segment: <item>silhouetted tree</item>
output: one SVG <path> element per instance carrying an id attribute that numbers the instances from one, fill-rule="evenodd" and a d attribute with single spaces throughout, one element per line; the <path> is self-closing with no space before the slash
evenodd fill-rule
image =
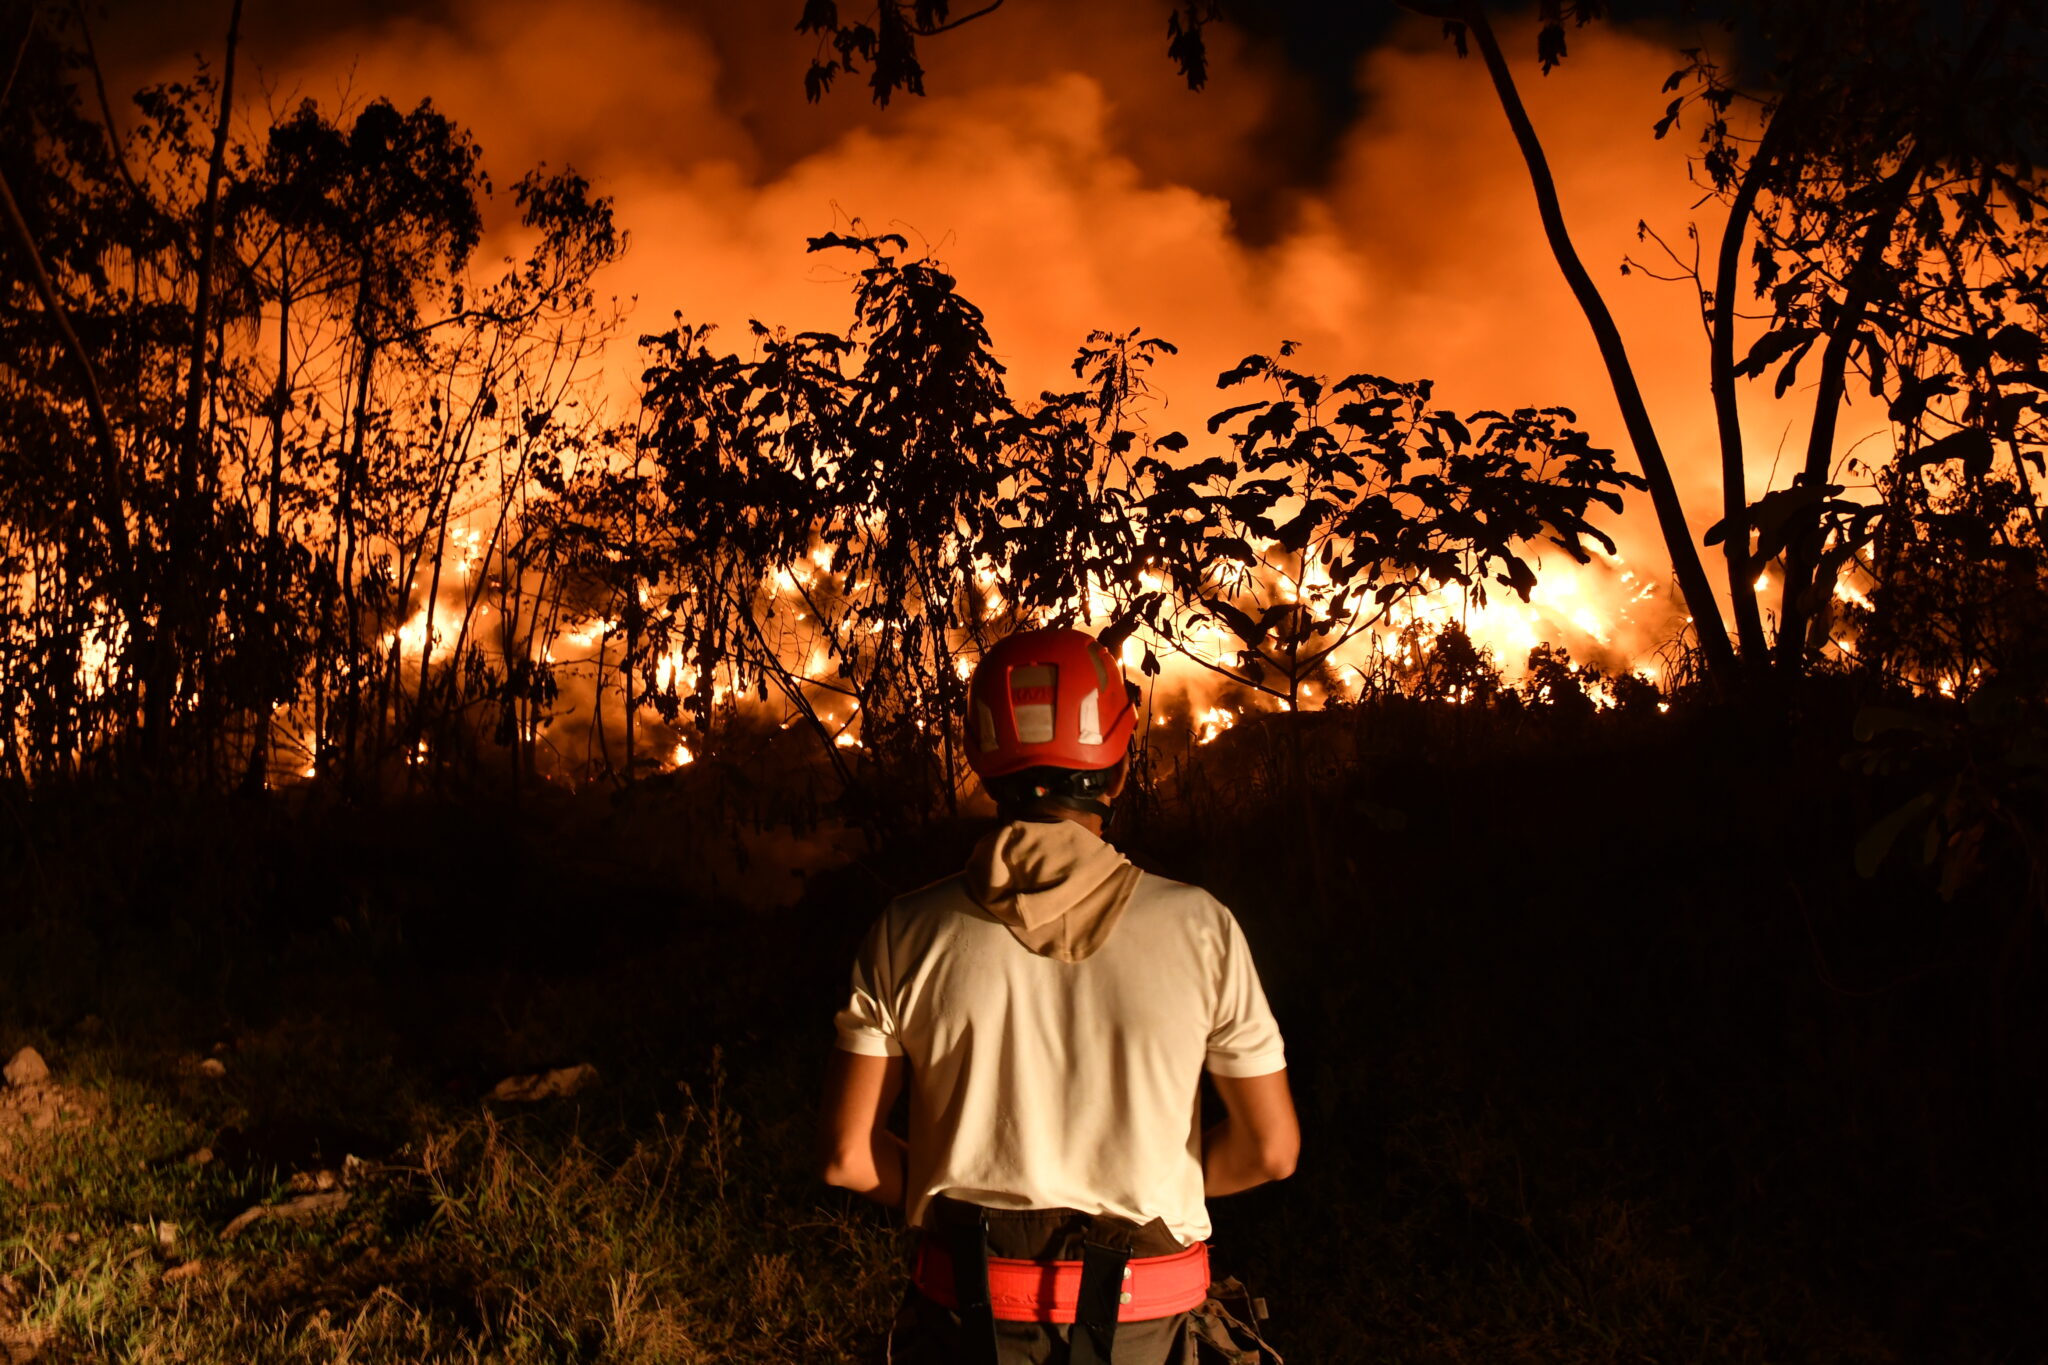
<path id="1" fill-rule="evenodd" d="M 558 420 L 601 333 L 588 278 L 618 251 L 608 206 L 573 175 L 527 177 L 514 197 L 532 248 L 493 283 L 469 275 L 490 189 L 468 134 L 428 105 L 406 114 L 378 100 L 339 120 L 306 103 L 258 131 L 254 146 L 231 136 L 233 18 L 223 73 L 143 90 L 132 129 L 118 130 L 75 6 L 38 8 L 7 103 L 8 281 L 0 316 L 25 362 L 0 374 L 8 477 L 0 491 L 6 658 L 0 693 L 11 721 L 0 737 L 12 775 L 32 782 L 89 768 L 208 783 L 266 778 L 282 736 L 315 769 L 335 758 L 349 775 L 417 750 L 431 708 L 467 704 L 435 679 L 433 611 L 452 529 L 485 504 L 516 510 L 528 459 L 551 459 L 570 432 Z M 475 557 L 476 578 L 528 591 L 495 539 Z M 417 645 L 401 623 L 423 611 Z"/>
<path id="2" fill-rule="evenodd" d="M 1726 209 L 1710 280 L 1697 261 L 1676 263 L 1697 287 L 1710 341 L 1707 371 L 1716 402 L 1724 497 L 1721 518 L 1704 539 L 1722 546 L 1736 639 L 1752 677 L 1769 665 L 1795 675 L 1819 659 L 1838 576 L 1884 535 L 1886 500 L 1844 499 L 1833 481 L 1837 424 L 1852 367 L 1889 403 L 1901 457 L 1919 470 L 1921 445 L 1969 427 L 1996 441 L 2023 496 L 1988 533 L 2008 559 L 2031 556 L 2037 584 L 2040 505 L 2026 470 L 2042 459 L 2032 433 L 2044 330 L 2038 305 L 2040 184 L 2033 162 L 2048 130 L 2048 86 L 2038 79 L 2048 39 L 2039 8 L 2007 0 L 1782 6 L 1738 0 L 1717 9 L 1756 41 L 1744 67 L 1759 75 L 1747 91 L 1698 50 L 1665 86 L 1678 93 L 1654 131 L 1664 137 L 1692 105 L 1706 110 L 1699 167 Z M 1547 240 L 1593 331 L 1647 485 L 1706 668 L 1725 682 L 1737 663 L 1625 341 L 1570 235 L 1545 152 L 1483 6 L 1475 0 L 1401 0 L 1401 8 L 1441 20 L 1461 54 L 1476 46 L 1524 157 Z M 868 21 L 844 23 L 831 3 L 809 4 L 800 26 L 819 33 L 840 60 L 814 62 L 807 93 L 818 99 L 836 74 L 866 60 L 878 103 L 895 90 L 923 91 L 915 41 L 983 15 L 884 0 Z M 1735 381 L 1776 368 L 1781 395 L 1812 348 L 1821 350 L 1806 457 L 1791 486 L 1749 500 Z M 1201 3 L 1175 7 L 1168 20 L 1168 55 L 1195 90 L 1208 80 L 1205 30 L 1227 7 Z M 1567 56 L 1569 30 L 1606 16 L 1602 0 L 1538 0 L 1535 47 L 1546 75 Z M 1770 327 L 1745 358 L 1736 357 L 1737 301 L 1746 284 L 1770 305 Z M 1775 564 L 1780 591 L 1774 643 L 1757 602 L 1762 570 Z M 1964 402 L 1930 416 L 1930 399 L 1954 395 Z M 1938 464 L 1985 445 L 1952 445 Z M 1965 479 L 1990 472 L 1966 463 Z"/>
<path id="3" fill-rule="evenodd" d="M 1703 169 L 1731 206 L 1709 305 L 1730 514 L 1717 531 L 1744 583 L 1775 560 L 1781 586 L 1776 652 L 1783 668 L 1798 669 L 1828 642 L 1831 603 L 1842 571 L 1888 534 L 1910 541 L 1919 533 L 1885 513 L 1894 500 L 1843 500 L 1835 448 L 1838 417 L 1856 369 L 1872 397 L 1886 401 L 1901 471 L 1954 461 L 1966 480 L 1992 476 L 1992 436 L 2019 497 L 2001 508 L 1981 500 L 1975 510 L 1987 542 L 2038 561 L 2040 504 L 2029 488 L 2027 466 L 2041 461 L 2034 407 L 2043 334 L 2041 188 L 2028 163 L 2048 127 L 2048 103 L 2037 76 L 2045 33 L 2011 4 L 1989 3 L 1941 9 L 1821 6 L 1766 16 L 1777 63 L 1758 114 L 1766 131 L 1752 148 L 1737 142 L 1723 111 L 1741 97 L 1718 68 L 1698 59 L 1671 80 L 1695 79 L 1694 95 L 1712 112 L 1703 131 Z M 1818 347 L 1815 408 L 1803 464 L 1791 484 L 1740 510 L 1741 435 L 1733 420 L 1733 380 L 1774 371 L 1782 395 Z M 1752 221 L 1754 291 L 1769 303 L 1769 327 L 1740 361 L 1733 358 L 1733 313 L 1740 258 Z"/>
<path id="4" fill-rule="evenodd" d="M 1155 674 L 1160 643 L 1292 704 L 1330 654 L 1416 592 L 1483 593 L 1489 579 L 1525 595 L 1535 581 L 1527 546 L 1547 538 L 1581 559 L 1595 505 L 1616 508 L 1627 477 L 1556 409 L 1476 414 L 1473 427 L 1429 405 L 1430 387 L 1356 375 L 1334 386 L 1256 355 L 1219 380 L 1225 388 L 1260 378 L 1281 394 L 1219 413 L 1211 432 L 1230 426 L 1239 460 L 1173 464 L 1187 438 L 1149 432 L 1150 368 L 1174 348 L 1139 331 L 1091 333 L 1073 364 L 1084 387 L 1021 406 L 1010 398 L 979 312 L 930 259 L 904 260 L 905 240 L 856 234 L 814 238 L 812 248 L 856 251 L 853 322 L 846 332 L 789 335 L 755 323 L 753 357 L 713 351 L 707 329 L 684 327 L 647 339 L 648 476 L 589 481 L 561 531 L 593 565 L 629 519 L 635 548 L 611 561 L 620 598 L 650 603 L 630 666 L 663 714 L 711 731 L 749 690 L 813 733 L 845 789 L 874 777 L 894 791 L 955 789 L 963 683 L 984 643 L 1023 620 L 1090 623 Z"/>
<path id="5" fill-rule="evenodd" d="M 1448 589 L 1481 606 L 1492 583 L 1526 600 L 1538 577 L 1526 556 L 1537 541 L 1549 541 L 1583 563 L 1588 539 L 1612 553 L 1614 544 L 1587 519 L 1596 505 L 1619 512 L 1622 488 L 1641 485 L 1569 423 L 1573 414 L 1562 409 L 1475 412 L 1465 419 L 1429 406 L 1434 386 L 1356 373 L 1334 383 L 1283 364 L 1293 348 L 1284 346 L 1279 359 L 1254 354 L 1218 378 L 1222 389 L 1261 379 L 1280 396 L 1227 408 L 1208 420 L 1211 433 L 1228 429 L 1236 461 L 1213 458 L 1185 467 L 1151 456 L 1139 464 L 1148 562 L 1156 562 L 1171 586 L 1140 600 L 1141 610 L 1179 650 L 1211 670 L 1299 706 L 1302 688 L 1347 641 L 1383 625 L 1415 595 Z M 1237 644 L 1234 652 L 1190 648 L 1191 638 L 1220 633 Z M 1177 452 L 1186 439 L 1172 436 L 1155 444 Z"/>

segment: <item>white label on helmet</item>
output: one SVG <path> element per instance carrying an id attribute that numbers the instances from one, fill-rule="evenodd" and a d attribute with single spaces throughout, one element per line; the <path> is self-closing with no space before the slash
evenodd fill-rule
<path id="1" fill-rule="evenodd" d="M 1081 744 L 1096 745 L 1103 743 L 1099 712 L 1099 690 L 1090 690 L 1079 702 L 1079 740 Z"/>
<path id="2" fill-rule="evenodd" d="M 1013 669 L 1009 675 L 1011 706 L 1019 742 L 1029 744 L 1051 743 L 1055 737 L 1055 701 L 1057 669 L 1047 664 Z"/>

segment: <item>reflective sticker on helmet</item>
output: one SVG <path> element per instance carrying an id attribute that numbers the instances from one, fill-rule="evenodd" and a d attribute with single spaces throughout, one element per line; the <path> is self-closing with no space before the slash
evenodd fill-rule
<path id="1" fill-rule="evenodd" d="M 1099 690 L 1090 690 L 1081 700 L 1079 706 L 1079 743 L 1097 746 L 1103 742 L 1099 711 Z"/>
<path id="2" fill-rule="evenodd" d="M 975 706 L 977 725 L 977 741 L 980 749 L 984 752 L 992 752 L 998 749 L 1000 743 L 995 724 L 994 715 L 985 702 L 977 700 Z"/>
<path id="3" fill-rule="evenodd" d="M 1055 737 L 1055 701 L 1057 669 L 1047 664 L 1013 669 L 1009 675 L 1011 707 L 1018 741 L 1027 744 L 1051 743 Z"/>

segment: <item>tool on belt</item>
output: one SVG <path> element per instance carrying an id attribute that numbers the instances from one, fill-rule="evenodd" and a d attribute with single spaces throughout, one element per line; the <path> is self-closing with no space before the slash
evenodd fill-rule
<path id="1" fill-rule="evenodd" d="M 1043 1261 L 990 1257 L 987 1248 L 987 1213 L 971 1220 L 961 1219 L 920 1239 L 912 1277 L 918 1292 L 959 1314 L 964 1365 L 996 1365 L 996 1321 L 1071 1322 L 1070 1365 L 1109 1365 L 1117 1322 L 1157 1319 L 1200 1308 L 1208 1300 L 1210 1283 L 1206 1245 L 1199 1243 L 1171 1256 L 1133 1257 L 1129 1250 L 1084 1242 L 1080 1261 Z"/>

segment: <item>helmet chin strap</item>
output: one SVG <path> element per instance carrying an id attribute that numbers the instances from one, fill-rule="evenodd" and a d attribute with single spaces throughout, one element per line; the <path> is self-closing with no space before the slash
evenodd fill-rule
<path id="1" fill-rule="evenodd" d="M 1097 798 L 1049 793 L 1035 798 L 1034 804 L 1057 807 L 1095 816 L 1106 823 L 1112 815 L 1113 807 L 1109 802 Z"/>

